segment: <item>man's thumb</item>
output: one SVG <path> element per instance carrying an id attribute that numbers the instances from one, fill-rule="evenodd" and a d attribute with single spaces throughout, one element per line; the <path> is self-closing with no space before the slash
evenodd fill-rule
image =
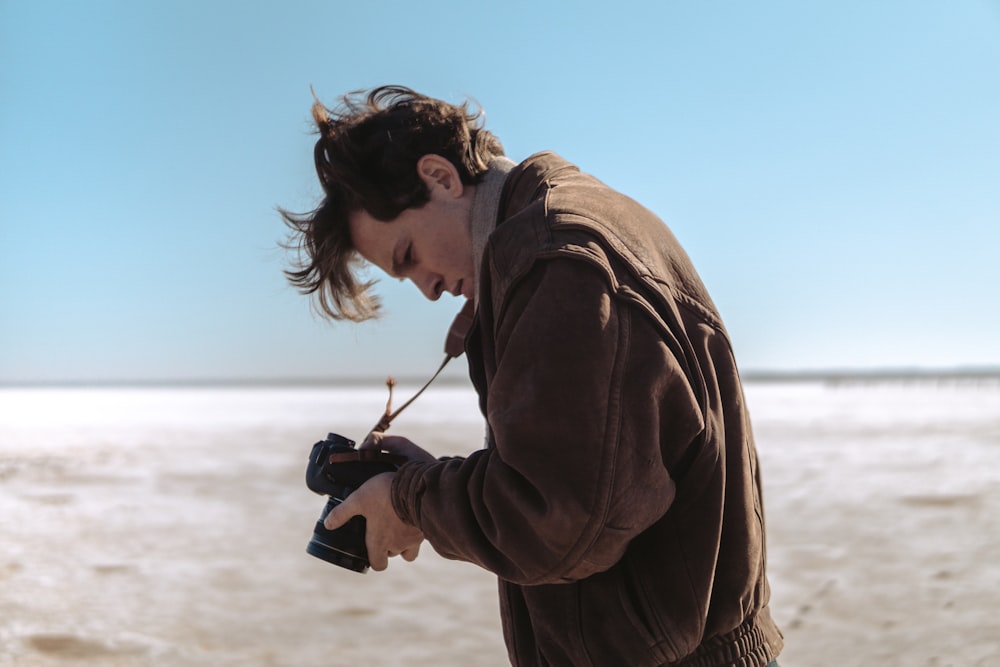
<path id="1" fill-rule="evenodd" d="M 328 530 L 334 530 L 346 524 L 354 515 L 350 513 L 350 508 L 346 508 L 344 503 L 340 503 L 332 508 L 324 520 L 324 527 Z"/>

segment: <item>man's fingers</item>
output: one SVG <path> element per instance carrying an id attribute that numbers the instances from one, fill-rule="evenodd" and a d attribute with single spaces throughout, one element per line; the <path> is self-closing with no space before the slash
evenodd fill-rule
<path id="1" fill-rule="evenodd" d="M 402 456 L 410 460 L 431 462 L 437 460 L 434 456 L 406 437 L 372 432 L 361 445 L 361 449 L 376 449 Z"/>
<path id="2" fill-rule="evenodd" d="M 382 551 L 377 552 L 369 549 L 369 560 L 371 568 L 376 571 L 384 571 L 388 566 L 388 555 L 386 552 Z"/>
<path id="3" fill-rule="evenodd" d="M 361 444 L 357 449 L 374 449 L 376 450 L 381 449 L 381 440 L 384 435 L 383 433 L 374 431 L 369 433 Z"/>
<path id="4" fill-rule="evenodd" d="M 420 545 L 418 544 L 415 546 L 410 548 L 403 551 L 401 555 L 405 561 L 411 562 L 415 560 L 419 554 Z"/>

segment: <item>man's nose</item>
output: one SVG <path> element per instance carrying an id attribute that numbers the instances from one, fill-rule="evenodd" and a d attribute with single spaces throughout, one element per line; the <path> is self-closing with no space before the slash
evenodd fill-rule
<path id="1" fill-rule="evenodd" d="M 443 292 L 443 279 L 439 275 L 431 273 L 426 273 L 418 277 L 414 276 L 414 280 L 418 287 L 427 299 L 434 301 L 438 300 Z"/>

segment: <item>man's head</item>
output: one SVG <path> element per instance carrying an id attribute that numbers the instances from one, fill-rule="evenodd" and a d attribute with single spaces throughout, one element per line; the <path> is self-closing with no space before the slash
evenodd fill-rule
<path id="1" fill-rule="evenodd" d="M 444 291 L 469 290 L 472 285 L 458 284 L 465 272 L 453 266 L 438 272 L 439 277 L 394 272 L 392 261 L 404 262 L 405 257 L 386 255 L 381 240 L 388 235 L 398 245 L 402 235 L 387 233 L 393 227 L 428 230 L 435 224 L 448 225 L 440 244 L 425 243 L 423 250 L 425 263 L 429 252 L 444 252 L 463 241 L 451 227 L 468 203 L 468 189 L 480 181 L 491 159 L 504 153 L 499 140 L 481 127 L 480 114 L 469 111 L 467 104 L 452 105 L 398 86 L 385 86 L 365 94 L 360 91 L 343 96 L 337 109 L 329 109 L 317 101 L 311 110 L 320 135 L 314 151 L 316 169 L 325 197 L 318 208 L 304 215 L 281 212 L 292 231 L 289 246 L 299 251 L 295 270 L 285 271 L 290 281 L 304 293 L 315 295 L 321 312 L 333 318 L 360 321 L 376 316 L 379 302 L 371 292 L 372 281 L 360 281 L 357 274 L 367 259 L 392 274 L 411 278 L 430 299 Z"/>

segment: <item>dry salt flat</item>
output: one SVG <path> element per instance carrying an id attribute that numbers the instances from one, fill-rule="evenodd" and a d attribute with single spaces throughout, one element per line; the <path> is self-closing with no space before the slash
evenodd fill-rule
<path id="1" fill-rule="evenodd" d="M 323 501 L 304 487 L 303 476 L 308 448 L 330 430 L 360 438 L 384 407 L 384 388 L 374 383 L 352 387 L 105 388 L 6 388 L 0 396 L 0 665 L 175 665 L 179 666 L 506 665 L 492 577 L 472 566 L 440 559 L 427 544 L 414 564 L 395 559 L 385 573 L 353 574 L 313 558 L 303 552 Z M 786 634 L 785 666 L 1000 666 L 1000 379 L 988 378 L 866 382 L 748 382 L 747 391 L 764 472 L 773 612 Z M 481 445 L 482 429 L 474 394 L 464 385 L 434 386 L 392 426 L 438 454 L 466 453 Z"/>

